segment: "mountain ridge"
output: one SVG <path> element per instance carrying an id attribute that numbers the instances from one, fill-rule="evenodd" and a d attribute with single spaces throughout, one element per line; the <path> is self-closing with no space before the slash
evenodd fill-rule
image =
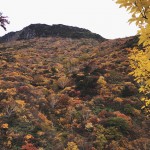
<path id="1" fill-rule="evenodd" d="M 0 43 L 14 41 L 21 40 L 25 40 L 32 39 L 38 37 L 61 37 L 65 38 L 80 39 L 82 38 L 95 39 L 99 41 L 102 41 L 107 40 L 98 34 L 90 32 L 89 30 L 77 27 L 69 26 L 61 24 L 57 24 L 51 25 L 43 24 L 37 23 L 39 24 L 31 24 L 28 26 L 19 31 L 13 32 L 11 32 L 1 37 L 0 38 Z"/>

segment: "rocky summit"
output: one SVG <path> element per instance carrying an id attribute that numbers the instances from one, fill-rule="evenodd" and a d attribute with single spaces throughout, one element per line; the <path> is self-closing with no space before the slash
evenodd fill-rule
<path id="1" fill-rule="evenodd" d="M 94 39 L 101 41 L 102 41 L 106 40 L 101 36 L 97 34 L 93 33 L 90 31 L 86 29 L 75 27 L 60 24 L 56 25 L 52 25 L 52 26 L 44 24 L 32 24 L 28 26 L 19 31 L 15 32 L 11 32 L 7 34 L 0 38 L 0 42 L 5 42 L 19 40 L 23 40 L 32 39 L 38 37 L 59 37 L 68 38 L 79 39 L 83 38 Z"/>

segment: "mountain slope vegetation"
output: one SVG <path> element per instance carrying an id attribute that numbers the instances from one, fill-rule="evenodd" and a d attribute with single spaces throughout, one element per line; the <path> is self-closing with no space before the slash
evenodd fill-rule
<path id="1" fill-rule="evenodd" d="M 62 37 L 36 37 L 32 39 L 12 41 L 0 44 L 0 145 L 1 149 L 24 150 L 71 150 L 75 149 L 84 150 L 134 150 L 148 150 L 150 146 L 149 120 L 147 120 L 141 109 L 142 104 L 140 100 L 140 95 L 138 92 L 138 86 L 134 81 L 133 77 L 127 74 L 132 70 L 129 66 L 128 56 L 131 47 L 137 45 L 138 37 L 133 37 L 111 40 L 105 40 L 101 41 L 91 38 L 85 38 L 75 39 L 70 37 L 66 38 Z"/>

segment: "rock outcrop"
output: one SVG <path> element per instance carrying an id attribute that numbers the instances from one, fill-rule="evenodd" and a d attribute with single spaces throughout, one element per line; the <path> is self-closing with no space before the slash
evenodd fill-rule
<path id="1" fill-rule="evenodd" d="M 60 24 L 56 25 L 52 25 L 52 26 L 44 24 L 32 24 L 28 26 L 19 31 L 15 32 L 11 32 L 1 37 L 0 38 L 0 42 L 7 42 L 11 41 L 20 40 L 32 39 L 38 37 L 51 37 L 49 36 L 56 37 L 71 38 L 75 39 L 86 38 L 90 39 L 89 38 L 95 39 L 100 41 L 104 41 L 105 39 L 101 36 L 97 34 L 93 33 L 90 31 L 86 29 L 76 27 L 68 26 Z"/>

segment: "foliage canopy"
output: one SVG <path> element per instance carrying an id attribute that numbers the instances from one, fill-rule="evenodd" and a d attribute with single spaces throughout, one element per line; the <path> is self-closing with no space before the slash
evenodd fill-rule
<path id="1" fill-rule="evenodd" d="M 139 85 L 140 86 L 139 91 L 145 95 L 141 100 L 143 103 L 143 107 L 141 108 L 145 109 L 148 114 L 150 113 L 150 1 L 148 0 L 118 0 L 115 2 L 121 6 L 119 7 L 125 7 L 128 12 L 131 13 L 132 17 L 129 19 L 129 23 L 135 22 L 136 24 L 139 28 L 138 35 L 139 33 L 139 46 L 140 44 L 144 47 L 142 49 L 134 48 L 129 57 L 130 61 L 130 65 L 133 70 L 130 74 L 132 74 L 135 78 L 136 81 Z"/>

